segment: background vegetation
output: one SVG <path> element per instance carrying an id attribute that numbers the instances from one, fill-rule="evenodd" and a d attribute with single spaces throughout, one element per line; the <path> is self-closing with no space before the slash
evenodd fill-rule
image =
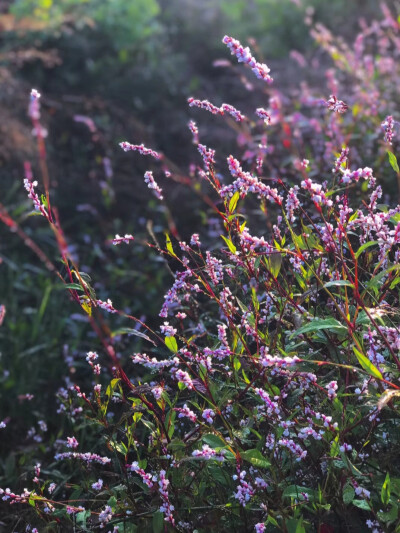
<path id="1" fill-rule="evenodd" d="M 8 437 L 0 440 L 0 486 L 23 486 L 34 463 L 51 459 L 55 441 L 71 431 L 68 421 L 57 414 L 54 403 L 55 392 L 73 382 L 83 387 L 92 381 L 85 359 L 85 352 L 97 348 L 88 321 L 77 312 L 76 304 L 68 299 L 61 282 L 23 241 L 30 237 L 56 263 L 59 254 L 51 230 L 37 217 L 31 216 L 31 207 L 22 186 L 25 162 L 30 160 L 35 177 L 39 172 L 40 165 L 27 113 L 28 94 L 33 86 L 42 92 L 42 120 L 48 132 L 46 142 L 53 197 L 70 250 L 82 270 L 92 276 L 97 296 L 105 300 L 111 295 L 119 308 L 144 320 L 151 326 L 157 323 L 164 292 L 173 283 L 169 267 L 147 244 L 165 243 L 164 230 L 168 230 L 173 239 L 189 241 L 191 234 L 200 229 L 212 239 L 219 225 L 186 186 L 194 160 L 191 135 L 186 126 L 188 119 L 187 97 L 194 95 L 219 104 L 227 100 L 245 112 L 256 107 L 266 96 L 250 90 L 239 76 L 231 74 L 236 66 L 224 66 L 227 56 L 220 39 L 227 33 L 249 43 L 270 66 L 283 100 L 297 92 L 303 80 L 321 95 L 329 96 L 324 72 L 333 66 L 340 71 L 339 58 L 322 47 L 309 32 L 318 21 L 352 44 L 360 17 L 369 22 L 382 16 L 375 0 L 312 0 L 308 1 L 272 0 L 136 0 L 128 2 L 121 0 L 18 0 L 1 3 L 0 96 L 2 145 L 0 149 L 1 226 L 0 231 L 0 304 L 5 306 L 6 316 L 0 328 L 0 419 L 9 421 Z M 136 144 L 143 142 L 165 154 L 164 162 L 178 177 L 165 188 L 166 203 L 160 205 L 150 196 L 142 178 L 148 161 L 124 157 L 117 144 L 125 138 Z M 205 116 L 201 125 L 210 145 L 215 141 L 224 149 L 236 142 L 245 147 L 234 125 L 220 126 Z M 122 365 L 131 354 L 130 340 L 113 316 L 103 324 L 104 331 L 118 338 Z M 135 247 L 117 251 L 109 243 L 116 233 L 134 233 Z M 389 193 L 395 196 L 398 189 L 387 161 L 380 160 Z M 363 150 L 362 130 L 350 130 L 367 164 L 380 158 Z M 0 528 L 17 527 L 15 516 L 7 506 Z M 82 427 L 81 440 L 89 449 L 98 436 Z M 292 51 L 300 52 L 309 66 L 301 69 Z M 371 146 L 377 141 L 366 116 L 362 118 L 371 135 Z M 25 235 L 7 224 L 7 212 Z M 349 87 L 349 72 L 342 71 L 341 82 Z M 281 142 L 285 132 L 275 133 Z"/>

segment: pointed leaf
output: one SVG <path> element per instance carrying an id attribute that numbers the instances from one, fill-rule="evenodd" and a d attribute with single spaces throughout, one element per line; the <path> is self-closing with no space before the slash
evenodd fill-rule
<path id="1" fill-rule="evenodd" d="M 362 244 L 355 254 L 355 258 L 358 259 L 358 258 L 364 250 L 368 248 L 377 244 L 378 244 L 378 241 L 369 241 L 366 243 Z"/>
<path id="2" fill-rule="evenodd" d="M 353 346 L 353 350 L 362 368 L 372 376 L 379 379 L 383 379 L 382 373 L 380 372 L 376 366 L 374 366 L 372 362 L 363 354 L 359 351 Z"/>
<path id="3" fill-rule="evenodd" d="M 171 352 L 176 353 L 178 350 L 178 346 L 175 337 L 170 336 L 166 336 L 168 337 L 165 337 L 165 343 L 167 347 Z"/>
<path id="4" fill-rule="evenodd" d="M 400 171 L 396 157 L 392 152 L 388 151 L 389 162 L 391 166 L 396 173 L 399 173 Z"/>
<path id="5" fill-rule="evenodd" d="M 317 330 L 334 330 L 338 333 L 347 333 L 347 328 L 335 319 L 331 318 L 330 319 L 318 320 L 314 320 L 303 326 L 294 332 L 290 337 L 291 338 L 299 335 L 304 333 L 313 332 Z"/>
<path id="6" fill-rule="evenodd" d="M 262 468 L 268 468 L 271 464 L 269 460 L 263 456 L 259 450 L 255 449 L 251 449 L 243 452 L 240 454 L 242 458 L 249 462 L 253 465 Z"/>

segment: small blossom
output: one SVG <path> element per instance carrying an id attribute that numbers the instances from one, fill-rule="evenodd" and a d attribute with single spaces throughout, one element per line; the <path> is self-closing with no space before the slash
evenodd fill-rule
<path id="1" fill-rule="evenodd" d="M 271 121 L 271 116 L 270 112 L 269 112 L 263 108 L 257 108 L 255 113 L 259 118 L 263 119 L 265 124 L 268 125 L 270 125 Z"/>
<path id="2" fill-rule="evenodd" d="M 98 481 L 92 484 L 92 489 L 98 491 L 100 491 L 102 489 L 103 485 L 103 481 L 100 477 L 98 480 Z"/>
<path id="3" fill-rule="evenodd" d="M 387 143 L 391 145 L 392 145 L 394 134 L 394 125 L 395 123 L 393 119 L 393 116 L 387 116 L 384 122 L 382 122 L 381 127 L 383 129 L 384 133 L 384 138 Z"/>
<path id="4" fill-rule="evenodd" d="M 97 306 L 111 313 L 117 313 L 117 311 L 113 306 L 112 302 L 109 298 L 106 302 L 101 300 L 96 300 L 96 302 Z"/>
<path id="5" fill-rule="evenodd" d="M 337 97 L 333 95 L 332 94 L 326 102 L 326 104 L 329 110 L 336 112 L 341 114 L 346 112 L 348 110 L 348 106 L 342 101 L 337 99 Z"/>
<path id="6" fill-rule="evenodd" d="M 215 416 L 215 412 L 211 409 L 205 409 L 202 414 L 202 417 L 210 424 L 212 424 L 214 420 Z"/>
<path id="7" fill-rule="evenodd" d="M 79 443 L 75 437 L 67 437 L 67 447 L 69 448 L 76 449 L 79 445 Z"/>
<path id="8" fill-rule="evenodd" d="M 244 48 L 239 41 L 228 36 L 225 36 L 222 41 L 223 43 L 227 45 L 231 52 L 231 54 L 236 56 L 239 62 L 247 63 L 251 68 L 256 77 L 265 81 L 270 84 L 273 80 L 269 74 L 270 70 L 266 64 L 259 63 L 255 59 L 251 54 L 249 47 Z"/>
<path id="9" fill-rule="evenodd" d="M 200 246 L 201 244 L 199 238 L 199 234 L 193 234 L 191 237 L 190 244 L 193 246 Z"/>
<path id="10" fill-rule="evenodd" d="M 168 322 L 167 321 L 162 325 L 160 326 L 160 330 L 165 336 L 169 337 L 173 337 L 177 332 L 177 330 L 171 326 L 170 326 Z"/>
<path id="11" fill-rule="evenodd" d="M 130 151 L 137 151 L 141 154 L 144 155 L 148 155 L 158 160 L 162 158 L 161 154 L 151 149 L 146 148 L 143 144 L 139 145 L 134 145 L 128 142 L 124 141 L 119 144 L 120 146 L 125 152 Z"/>
<path id="12" fill-rule="evenodd" d="M 150 171 L 146 171 L 144 177 L 145 181 L 150 189 L 154 190 L 156 197 L 160 200 L 164 199 L 163 198 L 162 194 L 162 190 L 155 181 L 153 175 L 154 174 Z"/>
<path id="13" fill-rule="evenodd" d="M 119 236 L 121 235 L 116 234 L 114 238 L 111 242 L 112 242 L 113 245 L 118 245 L 122 243 L 130 244 L 128 243 L 134 240 L 134 238 L 133 236 L 129 234 L 125 234 L 124 237 Z"/>

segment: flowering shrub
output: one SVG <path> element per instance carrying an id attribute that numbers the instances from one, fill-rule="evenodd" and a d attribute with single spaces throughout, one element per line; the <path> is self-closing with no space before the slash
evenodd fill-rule
<path id="1" fill-rule="evenodd" d="M 0 490 L 2 499 L 14 505 L 31 505 L 43 524 L 82 531 L 215 531 L 315 531 L 344 530 L 350 522 L 357 530 L 399 531 L 400 464 L 396 461 L 398 450 L 400 352 L 399 313 L 400 208 L 381 205 L 382 189 L 370 167 L 353 168 L 349 161 L 351 146 L 336 146 L 338 155 L 322 183 L 315 181 L 312 161 L 302 160 L 294 184 L 283 178 L 268 178 L 261 159 L 254 174 L 232 154 L 225 164 L 218 162 L 215 150 L 199 142 L 201 135 L 194 121 L 189 126 L 200 156 L 194 180 L 223 226 L 223 234 L 213 243 L 198 232 L 187 242 L 173 243 L 167 234 L 165 249 L 157 246 L 162 256 L 176 264 L 175 278 L 161 305 L 157 329 L 122 311 L 109 299 L 99 301 L 85 272 L 80 272 L 68 250 L 55 209 L 50 204 L 48 177 L 44 171 L 44 195 L 37 195 L 38 183 L 27 175 L 24 184 L 33 205 L 54 230 L 67 278 L 59 274 L 72 298 L 88 316 L 103 345 L 102 354 L 90 350 L 85 358 L 93 376 L 93 387 L 85 391 L 75 383 L 58 392 L 58 411 L 70 417 L 74 431 L 55 443 L 55 462 L 44 470 L 36 464 L 29 487 L 18 493 L 6 488 Z M 130 368 L 121 366 L 117 345 L 102 326 L 108 312 L 134 324 L 140 350 L 133 345 Z M 222 42 L 264 82 L 271 83 L 270 70 L 236 40 L 226 36 Z M 219 107 L 190 97 L 189 104 L 220 116 L 226 114 L 245 122 L 249 119 L 228 103 Z M 44 162 L 38 93 L 32 90 L 30 111 Z M 347 105 L 333 94 L 323 104 L 328 117 L 347 112 Z M 257 234 L 252 227 L 253 201 L 257 201 L 266 217 L 265 228 Z M 98 439 L 90 451 L 81 446 L 78 431 L 84 423 Z M 121 148 L 150 156 L 159 164 L 163 156 L 148 147 L 123 142 Z M 255 110 L 266 128 L 279 118 L 270 100 L 270 112 L 262 108 Z M 163 201 L 162 189 L 149 169 L 144 179 L 158 200 Z M 113 377 L 105 388 L 100 378 L 106 357 L 111 360 Z M 113 244 L 136 246 L 132 234 L 113 238 Z M 60 484 L 60 472 L 68 473 L 68 481 Z M 393 153 L 390 160 L 395 169 L 397 162 Z"/>

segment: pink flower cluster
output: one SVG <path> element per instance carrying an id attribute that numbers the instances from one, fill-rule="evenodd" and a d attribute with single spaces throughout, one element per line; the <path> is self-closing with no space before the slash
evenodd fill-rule
<path id="1" fill-rule="evenodd" d="M 334 95 L 330 95 L 329 99 L 325 102 L 329 110 L 333 111 L 340 114 L 345 113 L 348 109 L 348 105 L 346 104 L 342 101 L 337 99 L 338 98 Z"/>
<path id="2" fill-rule="evenodd" d="M 323 205 L 328 206 L 332 206 L 333 204 L 332 200 L 328 199 L 325 194 L 325 193 L 321 184 L 313 183 L 309 178 L 301 182 L 301 187 L 309 192 L 313 201 L 317 205 L 321 206 Z"/>
<path id="3" fill-rule="evenodd" d="M 109 312 L 110 313 L 117 313 L 118 311 L 114 308 L 111 300 L 109 298 L 106 302 L 101 300 L 96 300 L 96 302 L 97 306 Z"/>
<path id="4" fill-rule="evenodd" d="M 134 240 L 134 238 L 133 236 L 129 234 L 125 234 L 124 238 L 119 235 L 117 233 L 114 238 L 113 240 L 112 238 L 112 244 L 114 245 L 118 245 L 122 243 L 130 244 L 128 243 Z"/>
<path id="5" fill-rule="evenodd" d="M 66 452 L 62 453 L 55 454 L 55 460 L 70 459 L 78 459 L 88 464 L 94 463 L 96 462 L 100 464 L 107 464 L 111 462 L 111 459 L 97 455 L 98 454 L 88 452 L 84 453 L 72 452 Z"/>
<path id="6" fill-rule="evenodd" d="M 140 468 L 138 463 L 139 462 L 135 461 L 130 465 L 126 465 L 127 469 L 138 474 L 142 479 L 142 481 L 151 489 L 154 485 L 154 480 L 152 475 L 148 474 L 143 470 L 145 469 Z"/>
<path id="7" fill-rule="evenodd" d="M 382 122 L 381 126 L 384 132 L 384 138 L 387 143 L 391 145 L 392 145 L 394 134 L 394 125 L 395 123 L 393 119 L 393 116 L 389 115 L 390 116 L 387 116 L 384 122 Z"/>
<path id="8" fill-rule="evenodd" d="M 257 62 L 251 54 L 249 47 L 243 47 L 239 41 L 233 38 L 228 36 L 224 36 L 222 42 L 227 45 L 231 52 L 231 54 L 236 56 L 239 62 L 242 62 L 248 64 L 257 78 L 265 81 L 268 83 L 272 83 L 273 79 L 269 74 L 270 70 L 266 64 L 261 63 Z"/>
<path id="9" fill-rule="evenodd" d="M 35 187 L 39 184 L 37 181 L 29 181 L 26 177 L 24 180 L 24 186 L 27 192 L 28 192 L 28 196 L 32 201 L 35 209 L 41 212 L 41 214 L 47 218 L 48 218 L 48 215 L 46 210 L 35 191 Z"/>
<path id="10" fill-rule="evenodd" d="M 242 170 L 242 168 L 238 160 L 231 155 L 227 158 L 229 169 L 233 177 L 237 178 L 233 183 L 222 188 L 219 192 L 222 198 L 233 196 L 236 191 L 239 191 L 241 195 L 246 195 L 250 192 L 257 194 L 259 197 L 263 197 L 275 202 L 279 205 L 282 205 L 283 198 L 278 193 L 277 189 L 273 189 L 263 183 L 249 173 Z"/>
<path id="11" fill-rule="evenodd" d="M 263 108 L 257 108 L 255 112 L 258 117 L 264 120 L 264 122 L 266 125 L 270 125 L 271 121 L 271 116 L 270 112 L 269 112 Z"/>
<path id="12" fill-rule="evenodd" d="M 158 185 L 154 179 L 152 171 L 146 171 L 144 175 L 144 178 L 145 182 L 150 189 L 154 190 L 156 196 L 159 200 L 163 200 L 162 190 Z"/>
<path id="13" fill-rule="evenodd" d="M 255 490 L 251 484 L 245 480 L 246 471 L 241 471 L 239 475 L 239 479 L 240 484 L 238 485 L 236 493 L 234 495 L 235 499 L 237 499 L 242 506 L 246 505 L 254 494 L 255 494 Z M 238 477 L 238 476 L 234 475 L 233 478 L 235 481 Z"/>
<path id="14" fill-rule="evenodd" d="M 223 462 L 225 459 L 223 451 L 218 452 L 210 447 L 209 445 L 205 444 L 204 443 L 201 450 L 195 450 L 191 453 L 193 457 L 202 458 L 206 460 L 214 459 L 218 461 Z"/>
<path id="15" fill-rule="evenodd" d="M 171 523 L 173 525 L 175 525 L 175 521 L 173 516 L 174 506 L 170 503 L 168 491 L 169 481 L 166 477 L 166 470 L 161 470 L 159 475 L 159 479 L 158 483 L 159 487 L 159 492 L 163 503 L 160 507 L 160 511 L 165 514 L 164 520 Z"/>
<path id="16" fill-rule="evenodd" d="M 134 145 L 126 141 L 124 141 L 119 144 L 119 145 L 125 152 L 130 151 L 137 151 L 141 154 L 144 155 L 148 155 L 158 160 L 162 159 L 162 154 L 159 153 L 151 149 L 147 148 L 142 144 L 138 145 Z"/>
<path id="17" fill-rule="evenodd" d="M 174 411 L 178 412 L 178 418 L 189 418 L 192 422 L 196 422 L 197 418 L 195 413 L 186 405 L 188 404 L 184 404 L 182 408 L 174 408 Z"/>
<path id="18" fill-rule="evenodd" d="M 148 368 L 155 370 L 161 369 L 167 367 L 174 365 L 179 361 L 171 360 L 157 360 L 154 356 L 151 360 L 146 354 L 135 353 L 132 357 L 132 362 L 135 364 L 140 364 Z"/>

